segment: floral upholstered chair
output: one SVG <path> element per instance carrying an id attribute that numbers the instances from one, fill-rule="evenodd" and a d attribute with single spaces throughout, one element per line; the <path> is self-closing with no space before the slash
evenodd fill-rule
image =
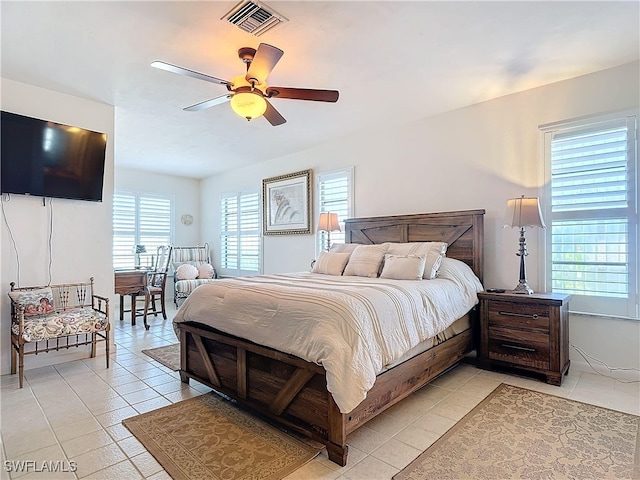
<path id="1" fill-rule="evenodd" d="M 91 358 L 96 357 L 97 341 L 104 341 L 106 346 L 106 367 L 109 368 L 109 299 L 94 294 L 94 279 L 92 276 L 88 282 L 31 287 L 16 287 L 15 281 L 10 283 L 11 289 L 9 296 L 11 300 L 11 374 L 15 374 L 18 366 L 20 389 L 23 385 L 24 355 L 35 354 L 85 345 L 91 345 Z"/>
<path id="2" fill-rule="evenodd" d="M 209 252 L 209 246 L 206 242 L 203 246 L 190 246 L 184 247 L 174 246 L 172 262 L 174 274 L 174 302 L 177 308 L 179 305 L 179 300 L 185 300 L 195 288 L 203 284 L 213 281 L 217 278 L 217 273 L 211 263 Z"/>

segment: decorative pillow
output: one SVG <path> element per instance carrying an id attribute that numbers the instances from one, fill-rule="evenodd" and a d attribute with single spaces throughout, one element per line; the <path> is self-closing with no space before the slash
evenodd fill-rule
<path id="1" fill-rule="evenodd" d="M 196 278 L 205 279 L 212 279 L 214 276 L 214 269 L 212 265 L 207 263 L 203 263 L 197 267 L 198 273 L 198 277 Z"/>
<path id="2" fill-rule="evenodd" d="M 192 265 L 188 264 L 182 264 L 177 268 L 176 273 L 178 280 L 192 280 L 197 278 L 199 273 L 198 268 Z"/>
<path id="3" fill-rule="evenodd" d="M 54 312 L 53 297 L 52 291 L 50 287 L 45 287 L 45 288 L 29 290 L 9 292 L 9 296 L 16 305 L 24 307 L 24 316 L 40 315 Z"/>
<path id="4" fill-rule="evenodd" d="M 384 278 L 402 280 L 422 280 L 425 267 L 426 259 L 424 256 L 410 255 L 399 255 L 385 254 L 383 270 L 380 275 L 380 278 Z"/>
<path id="5" fill-rule="evenodd" d="M 357 246 L 361 245 L 356 243 L 346 244 L 341 244 L 337 243 L 332 245 L 329 251 L 331 253 L 347 253 L 351 254 Z"/>
<path id="6" fill-rule="evenodd" d="M 384 243 L 388 248 L 387 253 L 394 255 L 416 255 L 426 257 L 425 269 L 423 275 L 423 279 L 433 279 L 437 277 L 438 271 L 443 257 L 445 257 L 447 247 L 447 243 L 443 242 L 411 242 L 407 243 Z"/>
<path id="7" fill-rule="evenodd" d="M 343 272 L 351 255 L 350 253 L 340 253 L 320 252 L 320 253 L 313 266 L 311 272 L 315 273 L 333 275 L 342 275 Z"/>
<path id="8" fill-rule="evenodd" d="M 387 245 L 358 245 L 353 251 L 348 262 L 343 275 L 352 276 L 358 276 L 374 278 L 378 276 L 383 259 L 387 249 Z"/>

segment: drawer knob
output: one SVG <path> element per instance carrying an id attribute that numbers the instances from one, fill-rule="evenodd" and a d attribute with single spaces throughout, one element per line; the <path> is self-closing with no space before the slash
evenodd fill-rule
<path id="1" fill-rule="evenodd" d="M 536 319 L 540 316 L 537 314 L 523 314 L 515 313 L 511 312 L 499 311 L 499 314 L 504 316 L 508 316 L 519 317 Z"/>

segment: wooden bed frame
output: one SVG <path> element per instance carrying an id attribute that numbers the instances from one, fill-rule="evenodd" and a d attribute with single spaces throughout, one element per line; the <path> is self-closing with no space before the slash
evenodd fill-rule
<path id="1" fill-rule="evenodd" d="M 348 450 L 347 435 L 366 422 L 412 393 L 455 364 L 474 348 L 474 329 L 466 331 L 380 374 L 365 400 L 349 413 L 341 413 L 327 389 L 324 368 L 299 358 L 216 330 L 201 324 L 186 322 L 176 324 L 181 344 L 181 380 L 186 383 L 193 378 L 290 430 L 324 443 L 330 460 L 342 466 L 346 464 Z M 387 242 L 444 241 L 449 244 L 447 256 L 461 260 L 470 265 L 481 281 L 483 272 L 483 238 L 484 210 L 464 211 L 349 219 L 345 221 L 346 243 L 377 244 Z M 475 308 L 472 314 L 472 325 L 477 324 Z"/>

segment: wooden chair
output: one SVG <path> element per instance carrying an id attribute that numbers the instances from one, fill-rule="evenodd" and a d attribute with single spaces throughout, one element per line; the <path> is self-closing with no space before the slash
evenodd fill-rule
<path id="1" fill-rule="evenodd" d="M 104 341 L 106 348 L 106 367 L 109 368 L 109 298 L 93 294 L 94 279 L 92 276 L 88 282 L 39 286 L 17 287 L 14 281 L 10 283 L 11 313 L 11 374 L 15 374 L 18 367 L 20 389 L 23 385 L 24 355 L 35 354 L 85 345 L 91 345 L 91 358 L 96 356 L 98 341 Z M 27 344 L 32 345 L 27 350 Z"/>
<path id="2" fill-rule="evenodd" d="M 172 246 L 158 246 L 154 269 L 148 273 L 147 284 L 145 294 L 145 303 L 143 316 L 145 329 L 149 330 L 149 326 L 147 322 L 147 317 L 150 304 L 154 316 L 157 316 L 158 312 L 156 305 L 156 300 L 158 296 L 160 297 L 161 311 L 165 321 L 167 318 L 165 303 L 165 289 L 172 252 Z"/>

